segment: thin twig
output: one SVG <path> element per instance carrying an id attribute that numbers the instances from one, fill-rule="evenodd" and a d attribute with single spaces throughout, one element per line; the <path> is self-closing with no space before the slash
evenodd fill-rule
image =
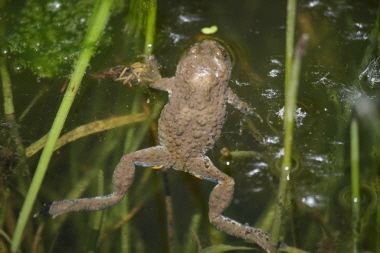
<path id="1" fill-rule="evenodd" d="M 128 115 L 123 116 L 115 117 L 97 121 L 84 125 L 78 127 L 62 136 L 57 140 L 54 150 L 56 150 L 60 148 L 68 143 L 89 135 L 92 134 L 127 125 L 143 121 L 147 119 L 148 115 L 144 113 Z M 31 157 L 44 147 L 48 138 L 49 134 L 45 134 L 42 138 L 30 145 L 26 150 L 26 156 Z"/>
<path id="2" fill-rule="evenodd" d="M 32 246 L 31 253 L 37 253 L 38 251 L 38 247 L 41 240 L 41 235 L 45 226 L 45 225 L 43 222 L 38 228 L 34 237 L 33 243 Z"/>

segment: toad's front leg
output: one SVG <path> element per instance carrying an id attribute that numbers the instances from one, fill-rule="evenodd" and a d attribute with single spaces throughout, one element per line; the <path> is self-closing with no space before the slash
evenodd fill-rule
<path id="1" fill-rule="evenodd" d="M 226 90 L 227 102 L 243 113 L 247 113 L 256 117 L 262 122 L 264 122 L 263 121 L 260 115 L 254 111 L 254 108 L 253 108 L 247 103 L 243 101 L 229 88 Z"/>
<path id="2" fill-rule="evenodd" d="M 272 246 L 270 242 L 270 234 L 258 228 L 251 227 L 247 225 L 244 225 L 236 221 L 222 215 L 222 212 L 229 206 L 233 196 L 234 188 L 234 179 L 218 170 L 212 163 L 208 157 L 203 157 L 192 160 L 192 167 L 195 168 L 191 170 L 192 174 L 211 181 L 217 182 L 216 186 L 210 194 L 209 203 L 209 218 L 211 223 L 215 225 L 218 229 L 231 235 L 255 242 L 261 247 L 268 252 L 275 252 L 277 247 Z M 288 247 L 283 243 L 279 246 L 282 248 Z"/>
<path id="3" fill-rule="evenodd" d="M 95 211 L 105 209 L 119 203 L 122 199 L 133 182 L 135 171 L 135 165 L 138 165 L 146 167 L 166 167 L 168 168 L 172 166 L 170 155 L 166 148 L 162 146 L 158 146 L 145 149 L 124 155 L 117 166 L 113 175 L 113 193 L 105 196 L 100 196 L 92 198 L 87 198 L 67 200 L 57 201 L 52 202 L 49 206 L 42 211 L 36 214 L 37 215 L 44 212 L 49 212 L 54 217 L 68 212 L 79 211 Z"/>

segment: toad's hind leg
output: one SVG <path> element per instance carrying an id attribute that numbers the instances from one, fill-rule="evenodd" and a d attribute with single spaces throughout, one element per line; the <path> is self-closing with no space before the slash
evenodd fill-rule
<path id="1" fill-rule="evenodd" d="M 145 149 L 124 155 L 121 159 L 114 172 L 113 177 L 113 193 L 105 196 L 100 196 L 92 198 L 86 198 L 69 200 L 53 201 L 46 211 L 50 213 L 54 217 L 68 212 L 79 211 L 93 211 L 105 209 L 115 205 L 120 202 L 133 182 L 135 171 L 135 165 L 138 165 L 146 167 L 160 167 L 158 166 L 168 167 L 172 167 L 170 155 L 166 148 L 161 146 L 157 146 L 151 148 Z"/>
<path id="2" fill-rule="evenodd" d="M 255 242 L 261 247 L 268 252 L 275 252 L 275 247 L 272 246 L 270 240 L 270 234 L 258 228 L 251 227 L 247 225 L 244 225 L 236 221 L 222 215 L 222 212 L 229 206 L 233 196 L 234 188 L 234 179 L 218 170 L 207 157 L 195 159 L 192 164 L 192 173 L 210 181 L 218 182 L 210 195 L 209 202 L 209 218 L 211 223 L 215 225 L 218 229 L 231 235 Z M 280 245 L 281 248 L 286 247 L 285 243 Z"/>

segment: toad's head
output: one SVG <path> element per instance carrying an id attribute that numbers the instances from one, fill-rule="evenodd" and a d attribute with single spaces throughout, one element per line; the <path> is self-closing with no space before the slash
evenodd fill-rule
<path id="1" fill-rule="evenodd" d="M 176 77 L 180 78 L 181 83 L 190 85 L 196 89 L 204 89 L 208 90 L 216 85 L 221 84 L 227 85 L 231 72 L 231 61 L 227 52 L 217 41 L 205 40 L 190 47 L 183 56 L 177 67 Z"/>

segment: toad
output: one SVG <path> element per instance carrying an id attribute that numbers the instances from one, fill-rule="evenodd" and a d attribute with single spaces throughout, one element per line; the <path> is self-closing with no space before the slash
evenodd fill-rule
<path id="1" fill-rule="evenodd" d="M 175 76 L 170 78 L 163 78 L 150 84 L 152 88 L 167 91 L 169 95 L 169 99 L 160 116 L 158 127 L 160 145 L 137 151 L 123 156 L 116 168 L 113 175 L 113 193 L 105 196 L 68 200 L 54 201 L 45 209 L 54 217 L 66 213 L 76 211 L 93 211 L 105 209 L 115 205 L 120 202 L 133 182 L 135 171 L 135 166 L 171 168 L 189 173 L 197 177 L 211 181 L 217 184 L 211 193 L 209 200 L 209 219 L 218 229 L 231 235 L 255 242 L 268 252 L 273 252 L 274 246 L 270 244 L 270 234 L 260 229 L 245 225 L 222 215 L 223 211 L 229 206 L 233 196 L 234 186 L 234 179 L 219 170 L 206 155 L 207 151 L 212 148 L 215 142 L 220 136 L 223 125 L 226 119 L 226 105 L 230 104 L 243 113 L 255 114 L 253 109 L 247 103 L 242 101 L 228 86 L 231 72 L 231 60 L 225 49 L 217 41 L 205 40 L 190 47 L 183 56 L 178 64 Z M 280 247 L 285 247 L 283 243 Z"/>

